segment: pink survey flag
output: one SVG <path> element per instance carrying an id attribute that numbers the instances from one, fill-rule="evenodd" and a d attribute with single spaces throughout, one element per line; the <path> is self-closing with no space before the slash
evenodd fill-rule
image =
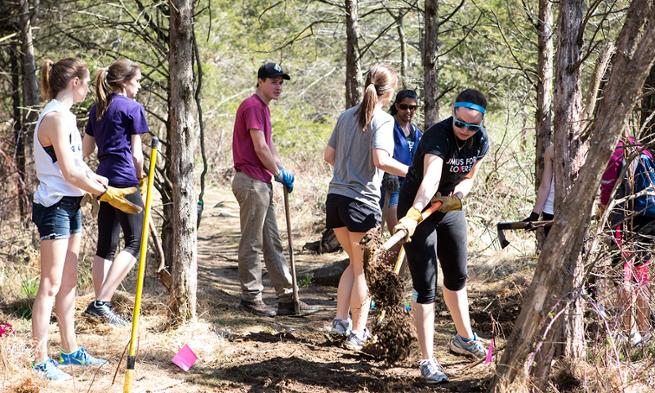
<path id="1" fill-rule="evenodd" d="M 182 370 L 187 371 L 194 365 L 197 360 L 197 356 L 187 344 L 185 344 L 172 359 L 172 362 L 182 369 Z"/>
<path id="2" fill-rule="evenodd" d="M 495 340 L 493 336 L 492 337 L 489 343 L 487 355 L 484 363 L 487 364 L 491 363 L 493 360 L 493 354 L 495 346 Z"/>

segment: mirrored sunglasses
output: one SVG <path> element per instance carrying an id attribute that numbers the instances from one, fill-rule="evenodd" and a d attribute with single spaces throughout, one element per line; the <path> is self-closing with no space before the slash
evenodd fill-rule
<path id="1" fill-rule="evenodd" d="M 468 123 L 458 119 L 455 117 L 453 117 L 454 121 L 454 126 L 458 128 L 465 129 L 472 132 L 476 132 L 480 131 L 483 127 L 482 124 L 474 124 Z"/>

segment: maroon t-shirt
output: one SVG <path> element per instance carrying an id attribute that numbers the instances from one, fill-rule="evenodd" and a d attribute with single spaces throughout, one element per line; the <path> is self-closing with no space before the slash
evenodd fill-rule
<path id="1" fill-rule="evenodd" d="M 237 110 L 234 128 L 232 145 L 234 166 L 235 170 L 242 172 L 255 179 L 270 183 L 272 179 L 272 174 L 265 167 L 258 157 L 255 151 L 253 142 L 249 132 L 250 128 L 260 130 L 264 133 L 265 143 L 271 148 L 272 146 L 272 131 L 269 108 L 263 100 L 255 94 L 254 94 L 242 102 Z"/>

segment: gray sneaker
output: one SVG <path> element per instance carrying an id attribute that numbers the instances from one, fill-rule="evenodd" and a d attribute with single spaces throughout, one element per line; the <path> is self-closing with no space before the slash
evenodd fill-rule
<path id="1" fill-rule="evenodd" d="M 366 343 L 370 337 L 370 333 L 368 329 L 364 328 L 363 332 L 359 333 L 355 331 L 351 331 L 343 345 L 348 349 L 355 351 L 361 351 L 363 347 Z"/>
<path id="2" fill-rule="evenodd" d="M 448 382 L 448 378 L 444 372 L 443 373 L 443 368 L 434 357 L 428 360 L 422 360 L 419 362 L 419 366 L 423 380 L 429 384 L 433 384 L 445 382 Z"/>
<path id="3" fill-rule="evenodd" d="M 466 341 L 462 336 L 458 335 L 454 336 L 450 343 L 450 349 L 453 353 L 467 355 L 479 359 L 484 359 L 487 355 L 487 350 L 484 345 L 479 339 L 474 332 L 474 337 L 470 340 Z"/>
<path id="4" fill-rule="evenodd" d="M 89 304 L 84 312 L 84 315 L 95 318 L 114 326 L 119 326 L 121 327 L 128 326 L 130 323 L 119 315 L 113 311 L 113 308 L 111 302 L 99 301 L 94 301 Z"/>
<path id="5" fill-rule="evenodd" d="M 335 318 L 332 322 L 332 326 L 330 331 L 330 335 L 337 337 L 342 337 L 344 338 L 349 336 L 351 332 L 352 328 L 352 321 L 349 317 L 347 320 L 341 320 Z"/>

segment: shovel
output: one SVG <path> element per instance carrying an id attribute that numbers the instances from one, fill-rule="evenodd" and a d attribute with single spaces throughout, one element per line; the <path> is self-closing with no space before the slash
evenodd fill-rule
<path id="1" fill-rule="evenodd" d="M 382 249 L 383 251 L 387 251 L 398 243 L 402 240 L 407 236 L 407 230 L 399 230 L 384 243 L 383 242 Z M 425 220 L 442 206 L 442 201 L 438 201 L 433 203 L 425 210 L 421 214 L 421 222 Z M 399 271 L 400 268 L 397 262 L 397 267 Z M 402 263 L 402 258 L 399 262 Z"/>
<path id="2" fill-rule="evenodd" d="M 382 250 L 387 251 L 405 238 L 407 234 L 407 230 L 399 230 L 389 239 L 382 245 Z M 421 217 L 421 221 L 423 221 L 436 211 L 442 206 L 442 201 L 438 201 L 431 204 L 429 208 L 422 212 Z M 405 252 L 403 247 L 401 247 L 394 266 L 393 269 L 393 273 L 397 275 L 400 271 L 405 256 Z M 385 310 L 381 310 L 379 317 L 377 321 L 379 323 L 384 319 L 385 315 Z"/>
<path id="3" fill-rule="evenodd" d="M 296 272 L 294 260 L 292 237 L 292 231 L 290 213 L 288 197 L 288 191 L 286 187 L 282 187 L 284 188 L 284 202 L 287 231 L 289 253 L 289 257 L 292 280 L 293 292 L 294 311 L 296 315 L 300 315 L 299 299 L 298 294 L 298 290 L 296 276 Z"/>

